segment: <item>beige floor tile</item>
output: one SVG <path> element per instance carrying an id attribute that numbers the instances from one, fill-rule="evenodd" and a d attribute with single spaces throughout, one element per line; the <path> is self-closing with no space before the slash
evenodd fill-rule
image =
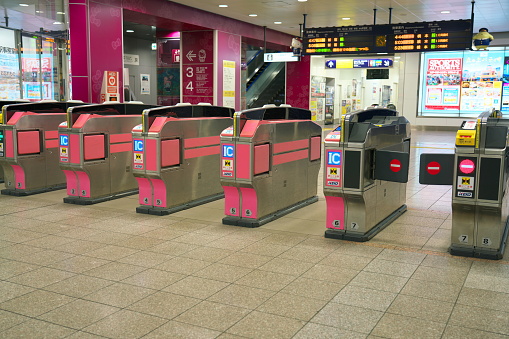
<path id="1" fill-rule="evenodd" d="M 409 295 L 422 298 L 430 299 L 447 302 L 455 302 L 459 294 L 461 289 L 461 285 L 455 284 L 445 284 L 440 282 L 426 281 L 411 278 L 407 283 L 403 289 L 399 294 L 405 295 Z"/>
<path id="2" fill-rule="evenodd" d="M 11 277 L 31 271 L 41 267 L 39 265 L 35 265 L 27 263 L 24 263 L 16 261 L 12 261 L 4 259 L 6 261 L 0 262 L 0 279 L 7 279 Z"/>
<path id="3" fill-rule="evenodd" d="M 239 335 L 250 338 L 290 338 L 304 326 L 305 322 L 294 319 L 254 311 L 236 324 L 228 330 L 228 333 Z"/>
<path id="4" fill-rule="evenodd" d="M 315 316 L 320 309 L 326 304 L 326 301 L 310 298 L 279 292 L 257 308 L 257 311 L 268 313 L 301 320 L 308 321 Z"/>
<path id="5" fill-rule="evenodd" d="M 12 282 L 37 288 L 40 288 L 71 277 L 75 274 L 68 272 L 64 271 L 45 267 L 42 267 L 26 273 L 18 275 L 8 279 Z"/>
<path id="6" fill-rule="evenodd" d="M 34 291 L 34 288 L 6 281 L 0 281 L 0 302 L 3 302 L 20 296 L 31 292 Z"/>
<path id="7" fill-rule="evenodd" d="M 197 277 L 189 276 L 165 288 L 164 291 L 186 296 L 201 299 L 205 299 L 221 290 L 230 284 L 225 282 Z"/>
<path id="8" fill-rule="evenodd" d="M 445 324 L 419 319 L 386 313 L 373 330 L 371 334 L 383 337 L 398 338 L 441 338 L 443 332 L 445 327 Z"/>
<path id="9" fill-rule="evenodd" d="M 153 268 L 168 271 L 189 275 L 202 269 L 207 266 L 211 265 L 211 263 L 207 261 L 193 259 L 189 258 L 181 257 L 176 257 Z"/>
<path id="10" fill-rule="evenodd" d="M 258 255 L 251 253 L 240 252 L 236 252 L 225 258 L 219 261 L 219 263 L 230 265 L 243 267 L 248 268 L 253 268 L 251 269 L 257 268 L 263 265 L 269 261 L 273 259 L 273 257 L 267 256 Z"/>
<path id="11" fill-rule="evenodd" d="M 295 276 L 272 272 L 259 270 L 255 270 L 240 279 L 235 282 L 238 284 L 243 285 L 275 291 L 279 291 L 285 287 L 294 280 L 295 280 Z"/>
<path id="12" fill-rule="evenodd" d="M 216 262 L 232 254 L 234 252 L 230 250 L 208 247 L 200 247 L 180 255 L 189 258 L 198 260 L 202 260 L 212 262 Z"/>
<path id="13" fill-rule="evenodd" d="M 74 298 L 51 292 L 40 290 L 37 290 L 6 301 L 0 304 L 0 308 L 13 312 L 27 316 L 34 317 L 42 314 L 73 301 Z"/>
<path id="14" fill-rule="evenodd" d="M 318 263 L 328 255 L 331 253 L 331 250 L 318 250 L 307 247 L 297 245 L 282 253 L 278 258 L 290 259 L 299 261 L 303 262 Z"/>
<path id="15" fill-rule="evenodd" d="M 50 339 L 57 338 L 62 338 L 66 337 L 76 331 L 75 330 L 68 328 L 43 321 L 33 319 L 27 321 L 17 325 L 1 333 L 2 338 L 46 338 Z"/>
<path id="16" fill-rule="evenodd" d="M 448 325 L 445 330 L 442 339 L 476 339 L 480 338 L 487 339 L 507 339 L 507 335 L 498 334 L 490 332 L 483 331 L 470 328 L 457 326 Z"/>
<path id="17" fill-rule="evenodd" d="M 428 251 L 433 251 L 438 252 L 447 253 L 451 243 L 450 239 L 450 235 L 446 237 L 436 237 L 434 236 L 429 239 L 424 245 L 421 249 Z"/>
<path id="18" fill-rule="evenodd" d="M 406 213 L 405 213 L 397 219 L 397 223 L 412 225 L 430 227 L 438 228 L 443 222 L 445 218 L 430 217 L 418 216 Z M 420 198 L 417 199 L 420 200 Z"/>
<path id="19" fill-rule="evenodd" d="M 206 267 L 199 271 L 194 273 L 193 275 L 204 278 L 227 282 L 231 283 L 250 273 L 252 269 L 237 266 L 229 265 L 219 263 L 215 263 Z M 262 267 L 259 269 L 263 269 L 263 265 Z"/>
<path id="20" fill-rule="evenodd" d="M 366 338 L 366 335 L 364 334 L 328 326 L 321 325 L 313 323 L 308 323 L 292 338 L 297 339 L 337 339 L 341 338 L 348 339 L 361 339 Z"/>
<path id="21" fill-rule="evenodd" d="M 376 290 L 384 291 L 388 292 L 399 293 L 408 281 L 408 278 L 400 277 L 396 276 L 370 272 L 363 271 L 356 275 L 350 283 L 350 285 L 355 286 L 363 287 Z"/>
<path id="22" fill-rule="evenodd" d="M 429 253 L 420 265 L 425 266 L 443 268 L 451 268 L 449 267 L 463 268 L 467 271 L 471 266 L 473 261 L 467 258 L 455 257 L 448 255 L 429 255 Z"/>
<path id="23" fill-rule="evenodd" d="M 271 243 L 266 243 L 257 242 L 241 250 L 243 252 L 251 253 L 264 256 L 270 256 L 274 257 L 278 256 L 289 249 L 291 247 L 287 245 L 282 245 Z"/>
<path id="24" fill-rule="evenodd" d="M 101 336 L 100 336 L 86 332 L 80 331 L 76 331 L 75 333 L 65 338 L 68 339 L 102 339 L 105 337 Z"/>
<path id="25" fill-rule="evenodd" d="M 14 244 L 14 245 L 1 248 L 0 249 L 0 258 L 8 259 L 13 260 L 18 260 L 18 258 L 23 256 L 28 255 L 34 254 L 38 252 L 42 252 L 44 249 L 36 247 L 26 245 L 22 244 Z"/>
<path id="26" fill-rule="evenodd" d="M 501 264 L 498 262 L 477 261 L 479 262 L 473 262 L 470 270 L 469 274 L 474 274 L 478 275 L 482 274 L 484 275 L 502 278 L 509 278 L 509 265 Z"/>
<path id="27" fill-rule="evenodd" d="M 509 312 L 509 294 L 505 293 L 497 292 L 481 289 L 476 289 L 465 287 L 463 287 L 457 301 L 458 304 L 473 306 L 480 306 L 494 310 L 499 310 L 505 312 Z"/>
<path id="28" fill-rule="evenodd" d="M 332 326 L 337 328 L 369 334 L 383 315 L 383 312 L 376 311 L 358 307 L 331 302 L 324 307 L 311 321 L 313 323 L 317 323 L 323 325 Z"/>
<path id="29" fill-rule="evenodd" d="M 47 266 L 60 261 L 71 258 L 76 255 L 70 253 L 51 250 L 44 250 L 36 253 L 38 255 L 31 255 L 33 254 L 28 255 L 20 256 L 17 260 L 29 263 L 43 266 Z"/>
<path id="30" fill-rule="evenodd" d="M 85 331 L 91 332 L 100 335 L 110 338 L 139 338 L 159 327 L 167 321 L 167 320 L 161 318 L 148 315 L 127 310 L 122 310 L 109 316 L 108 316 L 93 324 L 85 328 Z"/>
<path id="31" fill-rule="evenodd" d="M 414 264 L 402 263 L 391 261 L 379 259 L 377 258 L 368 264 L 364 269 L 364 271 L 385 274 L 398 276 L 407 278 L 411 276 L 417 268 L 419 266 Z"/>
<path id="32" fill-rule="evenodd" d="M 404 263 L 413 264 L 419 264 L 423 261 L 426 256 L 426 254 L 415 252 L 404 251 L 398 250 L 389 249 L 385 249 L 378 255 L 377 259 L 400 262 Z"/>
<path id="33" fill-rule="evenodd" d="M 394 293 L 376 290 L 350 285 L 346 285 L 332 300 L 333 302 L 380 311 L 386 311 L 393 301 L 397 294 Z"/>
<path id="34" fill-rule="evenodd" d="M 336 251 L 323 259 L 320 264 L 324 265 L 337 267 L 339 269 L 350 269 L 359 271 L 366 267 L 370 263 L 372 259 L 364 257 L 360 257 L 349 255 L 343 253 L 339 253 Z"/>
<path id="35" fill-rule="evenodd" d="M 496 311 L 485 308 L 457 304 L 454 308 L 448 324 L 451 325 L 459 326 L 477 329 L 479 330 L 493 332 L 499 334 L 509 335 L 509 312 Z"/>
<path id="36" fill-rule="evenodd" d="M 169 227 L 166 227 L 160 228 L 144 233 L 143 236 L 146 237 L 164 240 L 168 241 L 179 237 L 188 233 L 184 231 L 178 231 L 173 229 L 172 230 L 170 225 Z"/>
<path id="37" fill-rule="evenodd" d="M 223 289 L 207 299 L 210 301 L 235 306 L 251 309 L 254 309 L 273 296 L 275 292 L 263 289 L 260 289 L 247 286 L 232 284 Z"/>
<path id="38" fill-rule="evenodd" d="M 345 243 L 336 239 L 332 239 L 324 238 L 322 234 L 319 236 L 310 236 L 303 241 L 294 247 L 297 248 L 302 248 L 320 251 L 329 251 L 331 252 L 338 249 Z"/>
<path id="39" fill-rule="evenodd" d="M 148 269 L 145 271 L 141 272 L 123 280 L 122 282 L 133 285 L 153 289 L 160 290 L 180 280 L 186 276 L 182 274 L 155 269 Z"/>
<path id="40" fill-rule="evenodd" d="M 201 230 L 207 227 L 208 227 L 209 223 L 205 222 L 202 220 L 197 220 L 192 218 L 189 218 L 182 220 L 172 223 L 167 227 L 173 230 L 189 232 L 193 232 Z M 220 218 L 219 220 L 215 220 L 220 223 Z M 172 215 L 173 218 L 176 215 Z"/>
<path id="41" fill-rule="evenodd" d="M 116 262 L 112 262 L 102 266 L 83 272 L 83 274 L 93 276 L 104 279 L 116 281 L 120 281 L 147 269 L 144 267 L 127 264 L 120 263 Z"/>
<path id="42" fill-rule="evenodd" d="M 47 236 L 36 238 L 38 239 L 31 240 L 24 243 L 26 245 L 39 247 L 47 249 L 53 249 L 56 247 L 73 241 L 74 240 L 69 238 L 56 235 L 47 235 Z"/>
<path id="43" fill-rule="evenodd" d="M 404 234 L 392 232 L 391 228 L 387 228 L 374 237 L 371 241 L 372 243 L 381 244 L 386 244 L 399 246 L 412 248 L 417 249 L 421 249 L 426 243 L 429 239 L 428 237 L 424 237 L 412 234 Z"/>
<path id="44" fill-rule="evenodd" d="M 272 272 L 298 276 L 301 275 L 315 265 L 312 263 L 299 261 L 295 260 L 280 258 L 275 258 L 258 268 L 261 270 L 264 270 Z"/>
<path id="45" fill-rule="evenodd" d="M 224 331 L 229 328 L 247 315 L 250 311 L 246 309 L 207 301 L 203 301 L 176 318 L 175 320 L 186 323 L 219 331 Z"/>
<path id="46" fill-rule="evenodd" d="M 107 316 L 118 311 L 118 308 L 85 300 L 78 299 L 43 315 L 39 316 L 40 319 L 64 326 L 76 329 L 81 329 L 93 323 L 94 323 Z"/>
<path id="47" fill-rule="evenodd" d="M 409 224 L 393 223 L 388 226 L 383 232 L 393 234 L 403 235 L 410 236 L 415 236 L 427 238 L 431 237 L 435 233 L 437 229 L 436 227 L 430 227 L 414 225 Z"/>
<path id="48" fill-rule="evenodd" d="M 213 241 L 207 244 L 208 247 L 211 247 L 223 249 L 227 249 L 237 251 L 242 249 L 258 241 L 250 238 L 244 239 L 235 235 L 229 235 L 224 237 L 223 237 Z"/>
<path id="49" fill-rule="evenodd" d="M 69 238 L 74 241 L 78 240 L 82 240 L 87 238 L 101 231 L 99 231 L 99 230 L 86 227 L 73 227 L 65 231 L 56 234 L 60 237 L 64 237 Z M 82 219 L 74 217 L 76 218 L 75 219 L 81 220 Z"/>
<path id="50" fill-rule="evenodd" d="M 216 235 L 208 233 L 200 233 L 192 232 L 190 233 L 186 233 L 182 235 L 179 237 L 173 239 L 173 241 L 191 244 L 198 245 L 206 245 L 216 240 L 222 236 L 220 235 Z"/>
<path id="51" fill-rule="evenodd" d="M 145 251 L 140 251 L 117 260 L 119 262 L 141 266 L 149 268 L 160 264 L 168 261 L 173 258 L 173 256 L 160 253 Z"/>
<path id="52" fill-rule="evenodd" d="M 28 320 L 30 319 L 26 317 L 12 312 L 1 310 L 0 311 L 0 333 L 5 330 Z"/>
<path id="53" fill-rule="evenodd" d="M 301 235 L 291 232 L 276 232 L 263 239 L 258 243 L 264 243 L 275 244 L 292 247 L 297 245 L 303 241 L 307 239 L 307 236 Z"/>
<path id="54" fill-rule="evenodd" d="M 319 280 L 322 280 L 336 283 L 345 285 L 349 283 L 360 271 L 350 269 L 342 268 L 317 264 L 304 273 L 302 277 Z"/>
<path id="55" fill-rule="evenodd" d="M 44 289 L 53 292 L 58 293 L 77 298 L 80 298 L 84 296 L 97 291 L 109 285 L 114 283 L 111 281 L 89 276 L 81 275 L 77 275 L 61 281 L 51 285 L 44 287 Z"/>
<path id="56" fill-rule="evenodd" d="M 86 256 L 79 255 L 48 265 L 52 268 L 70 272 L 75 273 L 81 273 L 88 270 L 99 267 L 105 264 L 110 263 L 110 261 L 102 259 Z"/>
<path id="57" fill-rule="evenodd" d="M 128 307 L 130 310 L 155 316 L 168 319 L 174 318 L 199 303 L 200 300 L 184 296 L 166 292 L 157 292 L 149 296 Z"/>
<path id="58" fill-rule="evenodd" d="M 85 296 L 84 299 L 121 308 L 124 308 L 142 299 L 155 292 L 154 290 L 148 289 L 142 287 L 120 283 L 115 283 Z"/>
<path id="59" fill-rule="evenodd" d="M 160 244 L 150 248 L 150 251 L 169 255 L 178 256 L 188 252 L 195 249 L 199 248 L 199 246 L 191 244 L 181 243 L 173 241 L 167 241 Z"/>
<path id="60" fill-rule="evenodd" d="M 175 321 L 170 321 L 165 324 L 151 332 L 142 338 L 147 339 L 164 339 L 168 338 L 177 339 L 213 339 L 219 336 L 221 332 L 208 329 L 196 326 Z"/>
<path id="61" fill-rule="evenodd" d="M 87 252 L 93 251 L 106 246 L 105 244 L 91 241 L 83 240 L 77 240 L 55 247 L 55 250 L 76 254 L 83 254 Z"/>
<path id="62" fill-rule="evenodd" d="M 452 267 L 448 268 L 437 268 L 435 267 L 419 266 L 411 278 L 415 279 L 436 282 L 444 284 L 451 284 L 462 285 L 465 281 L 467 274 L 468 269 Z"/>
<path id="63" fill-rule="evenodd" d="M 429 299 L 427 299 L 405 295 L 399 295 L 392 303 L 387 312 L 400 315 L 442 323 L 447 323 L 448 320 L 453 308 L 454 304 L 452 303 Z"/>
<path id="64" fill-rule="evenodd" d="M 290 232 L 297 233 L 303 235 L 323 235 L 325 230 L 325 214 L 322 216 L 323 220 L 321 221 L 303 219 L 297 218 L 293 218 L 292 214 L 290 214 L 281 218 L 261 226 L 262 229 L 267 230 L 271 230 L 285 232 Z"/>
<path id="65" fill-rule="evenodd" d="M 355 243 L 349 242 L 345 242 L 338 240 L 333 241 L 337 241 L 340 246 L 336 249 L 334 253 L 360 257 L 364 257 L 372 259 L 379 255 L 380 252 L 382 252 L 383 248 L 375 247 L 368 244 Z"/>
<path id="66" fill-rule="evenodd" d="M 139 251 L 134 249 L 113 245 L 108 245 L 92 251 L 86 253 L 87 256 L 89 256 L 101 259 L 114 261 L 132 254 Z"/>
<path id="67" fill-rule="evenodd" d="M 304 297 L 313 298 L 321 300 L 328 301 L 332 299 L 345 285 L 332 282 L 321 280 L 311 279 L 303 277 L 299 277 L 284 288 L 283 288 L 282 292 L 297 295 Z"/>
<path id="68" fill-rule="evenodd" d="M 138 250 L 149 250 L 153 247 L 165 242 L 165 240 L 157 239 L 149 237 L 145 237 L 144 234 L 141 237 L 136 235 L 124 240 L 120 241 L 115 244 L 118 246 L 125 247 Z"/>

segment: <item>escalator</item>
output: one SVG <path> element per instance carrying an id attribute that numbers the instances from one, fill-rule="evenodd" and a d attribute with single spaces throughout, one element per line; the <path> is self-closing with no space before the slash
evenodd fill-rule
<path id="1" fill-rule="evenodd" d="M 285 103 L 285 63 L 276 63 L 278 62 L 268 63 L 264 62 L 264 55 L 263 51 L 259 51 L 248 61 L 247 66 L 246 99 L 247 108 L 261 107 L 266 104 L 278 104 Z"/>

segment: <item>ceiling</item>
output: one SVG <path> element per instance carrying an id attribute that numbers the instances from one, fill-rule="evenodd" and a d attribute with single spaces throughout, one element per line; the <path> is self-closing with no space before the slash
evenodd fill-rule
<path id="1" fill-rule="evenodd" d="M 175 0 L 173 2 L 179 3 L 204 10 L 294 35 L 299 35 L 300 26 L 303 22 L 303 14 L 307 14 L 306 27 L 325 27 L 372 24 L 374 20 L 374 8 L 376 8 L 376 24 L 389 24 L 389 8 L 393 8 L 391 19 L 391 23 L 416 22 L 442 20 L 468 19 L 471 15 L 471 0 L 375 0 L 310 0 L 303 2 L 295 0 Z M 38 30 L 42 27 L 46 30 L 61 30 L 66 29 L 66 15 L 64 14 L 66 6 L 64 0 L 0 0 L 0 26 L 6 26 L 6 22 L 4 17 L 8 17 L 9 27 L 22 29 L 33 32 Z M 475 12 L 474 31 L 486 26 L 492 32 L 509 32 L 509 0 L 476 0 L 474 7 Z M 228 5 L 228 8 L 220 8 L 219 5 Z M 447 10 L 451 12 L 447 14 L 440 13 Z M 20 2 L 29 5 L 21 7 Z M 251 18 L 249 14 L 258 14 Z M 282 24 L 274 24 L 278 20 Z M 345 21 L 341 18 L 351 18 Z"/>
<path id="2" fill-rule="evenodd" d="M 391 23 L 398 23 L 466 19 L 471 18 L 471 10 L 472 6 L 470 0 L 391 0 L 310 0 L 303 2 L 295 0 L 172 0 L 175 2 L 251 23 L 295 35 L 299 35 L 299 24 L 303 23 L 303 14 L 307 14 L 306 27 L 328 27 L 373 24 L 374 18 L 374 8 L 376 8 L 376 24 L 389 24 L 389 8 L 393 7 Z M 474 8 L 475 15 L 474 26 L 475 33 L 480 27 L 487 27 L 490 32 L 504 32 L 509 31 L 509 0 L 476 0 Z M 219 5 L 228 5 L 228 8 L 220 8 Z M 450 11 L 450 14 L 444 14 L 440 11 Z M 257 14 L 257 17 L 250 17 L 249 14 Z M 341 18 L 351 18 L 345 21 Z M 273 24 L 277 21 L 282 24 Z"/>

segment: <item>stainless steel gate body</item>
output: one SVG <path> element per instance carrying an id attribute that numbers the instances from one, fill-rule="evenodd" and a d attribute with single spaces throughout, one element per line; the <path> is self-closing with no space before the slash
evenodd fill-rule
<path id="1" fill-rule="evenodd" d="M 84 105 L 84 103 L 48 101 L 44 102 L 8 105 L 2 107 L 3 124 L 0 125 L 0 132 L 4 137 L 1 149 L 5 150 L 0 157 L 0 163 L 4 171 L 6 189 L 2 190 L 2 194 L 20 196 L 44 192 L 50 190 L 65 188 L 65 177 L 58 165 L 58 127 L 61 122 L 65 121 L 67 108 L 78 105 Z"/>
<path id="2" fill-rule="evenodd" d="M 60 145 L 59 153 L 60 167 L 66 176 L 68 197 L 64 198 L 64 202 L 85 205 L 93 204 L 137 193 L 136 181 L 132 173 L 131 160 L 133 152 L 131 131 L 133 127 L 140 123 L 143 110 L 155 106 L 142 104 L 126 103 L 104 104 L 75 107 L 68 110 L 67 119 L 58 129 Z"/>
<path id="3" fill-rule="evenodd" d="M 180 104 L 175 106 L 158 108 L 143 111 L 143 125 L 136 126 L 132 132 L 132 139 L 134 154 L 132 158 L 133 172 L 139 186 L 139 207 L 135 210 L 139 213 L 159 215 L 166 215 L 218 199 L 223 197 L 219 176 L 220 132 L 232 124 L 233 109 L 205 104 L 194 105 L 186 104 Z"/>
<path id="4" fill-rule="evenodd" d="M 302 207 L 317 201 L 317 178 L 320 167 L 321 151 L 321 127 L 312 121 L 310 111 L 283 105 L 276 107 L 272 105 L 267 105 L 262 108 L 251 109 L 235 114 L 233 128 L 226 129 L 221 135 L 221 181 L 225 194 L 225 213 L 224 224 L 248 227 L 258 227 Z"/>
<path id="5" fill-rule="evenodd" d="M 389 224 L 406 210 L 406 184 L 408 177 L 410 138 L 410 126 L 407 119 L 398 115 L 395 110 L 374 108 L 355 112 L 343 116 L 341 125 L 325 137 L 325 164 L 323 184 L 327 207 L 326 228 L 325 237 L 357 241 L 367 241 Z"/>

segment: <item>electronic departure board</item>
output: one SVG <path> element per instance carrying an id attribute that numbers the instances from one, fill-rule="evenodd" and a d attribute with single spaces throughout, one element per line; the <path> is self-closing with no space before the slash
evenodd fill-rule
<path id="1" fill-rule="evenodd" d="M 303 54 L 310 55 L 351 54 L 374 53 L 390 53 L 436 51 L 461 50 L 470 49 L 472 44 L 472 30 L 471 19 L 466 20 L 460 20 L 394 24 L 372 25 L 332 27 L 305 28 L 303 38 Z"/>

